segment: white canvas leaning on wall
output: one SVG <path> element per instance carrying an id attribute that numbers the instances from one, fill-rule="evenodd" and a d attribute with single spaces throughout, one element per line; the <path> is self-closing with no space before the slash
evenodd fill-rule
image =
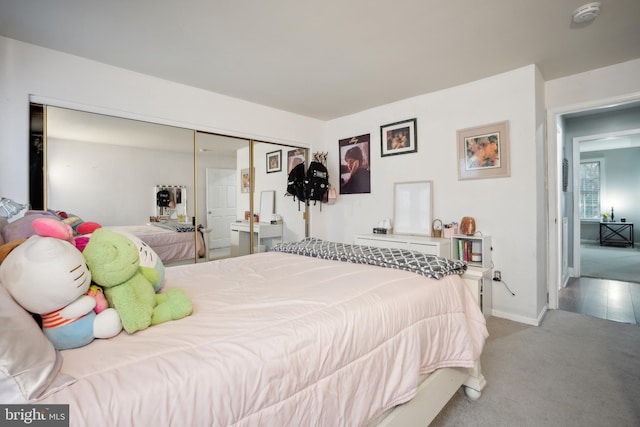
<path id="1" fill-rule="evenodd" d="M 399 234 L 420 235 L 427 236 L 431 236 L 432 212 L 432 199 L 433 201 L 432 181 L 422 181 L 420 182 L 414 182 L 396 183 L 394 187 L 394 233 Z"/>

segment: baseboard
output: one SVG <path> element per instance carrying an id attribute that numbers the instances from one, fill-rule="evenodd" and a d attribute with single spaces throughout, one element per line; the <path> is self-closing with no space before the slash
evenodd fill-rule
<path id="1" fill-rule="evenodd" d="M 497 310 L 492 310 L 492 315 L 500 318 L 534 326 L 539 326 L 540 322 L 542 318 L 546 312 L 546 305 L 542 314 L 537 318 L 532 318 L 521 316 L 515 315 L 511 313 L 504 312 Z"/>
<path id="2" fill-rule="evenodd" d="M 592 239 L 580 239 L 580 243 L 583 244 L 598 244 L 599 246 L 599 238 L 594 238 Z"/>
<path id="3" fill-rule="evenodd" d="M 573 267 L 569 267 L 567 273 L 565 277 L 564 275 L 562 279 L 562 283 L 561 287 L 563 287 L 563 288 L 567 286 L 568 282 L 571 277 L 575 277 L 574 273 L 574 269 Z"/>

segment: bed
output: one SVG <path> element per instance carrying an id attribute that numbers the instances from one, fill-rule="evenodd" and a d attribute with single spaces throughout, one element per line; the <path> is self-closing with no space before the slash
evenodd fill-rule
<path id="1" fill-rule="evenodd" d="M 158 255 L 165 265 L 169 265 L 179 263 L 192 262 L 199 258 L 208 258 L 207 243 L 202 230 L 196 230 L 195 225 L 166 221 L 149 223 L 142 225 L 112 226 L 102 225 L 110 229 L 135 235 L 151 247 Z M 4 225 L 0 224 L 0 237 L 5 241 L 9 241 L 27 237 L 34 234 L 32 223 L 35 219 L 45 217 L 53 217 L 63 221 L 67 221 L 73 228 L 85 221 L 81 217 L 61 211 L 25 210 L 21 215 L 14 215 L 11 219 L 0 216 L 8 224 Z M 4 207 L 0 204 L 0 215 L 7 215 Z"/>
<path id="2" fill-rule="evenodd" d="M 132 234 L 136 236 L 153 248 L 165 265 L 189 261 L 194 261 L 196 258 L 196 247 L 198 258 L 206 257 L 206 244 L 204 240 L 203 235 L 200 231 L 194 231 L 195 227 L 182 224 L 164 223 L 151 223 L 144 225 L 116 226 L 108 226 L 107 228 L 117 231 Z"/>
<path id="3" fill-rule="evenodd" d="M 424 264 L 418 263 L 423 275 L 391 266 L 380 267 L 380 259 L 361 262 L 348 255 L 348 260 L 325 259 L 321 254 L 296 254 L 281 250 L 209 262 L 166 268 L 167 287 L 183 288 L 193 300 L 194 312 L 187 318 L 154 326 L 131 335 L 123 333 L 109 340 L 96 340 L 84 347 L 60 352 L 61 370 L 35 401 L 41 405 L 68 404 L 71 426 L 92 425 L 286 426 L 396 426 L 427 425 L 462 384 L 472 397 L 478 397 L 486 382 L 480 370 L 479 358 L 487 335 L 485 320 L 476 300 L 482 275 L 462 269 L 459 275 L 436 268 L 439 279 L 426 277 Z M 455 262 L 438 258 L 438 266 L 448 266 Z"/>

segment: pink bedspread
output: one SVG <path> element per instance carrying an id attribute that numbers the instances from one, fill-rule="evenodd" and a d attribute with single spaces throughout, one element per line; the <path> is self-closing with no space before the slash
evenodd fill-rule
<path id="1" fill-rule="evenodd" d="M 155 326 L 128 336 L 125 332 L 110 340 L 98 340 L 82 348 L 63 351 L 63 372 L 74 376 L 78 381 L 46 399 L 43 403 L 69 403 L 71 425 L 138 426 L 360 426 L 386 410 L 413 397 L 421 374 L 443 367 L 456 366 L 471 367 L 482 351 L 487 332 L 483 315 L 458 275 L 434 280 L 410 272 L 269 252 L 232 259 L 166 268 L 167 286 L 183 288 L 193 299 L 194 313 L 187 318 Z"/>
<path id="2" fill-rule="evenodd" d="M 153 248 L 165 265 L 174 262 L 189 260 L 195 260 L 196 254 L 194 248 L 197 240 L 198 256 L 202 258 L 205 254 L 205 247 L 202 235 L 198 231 L 194 237 L 194 232 L 178 232 L 152 225 L 134 225 L 130 226 L 109 226 L 113 231 L 127 232 L 136 236 Z"/>

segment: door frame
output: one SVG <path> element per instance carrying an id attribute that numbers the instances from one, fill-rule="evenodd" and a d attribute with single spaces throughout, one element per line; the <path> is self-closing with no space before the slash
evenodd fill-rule
<path id="1" fill-rule="evenodd" d="M 565 115 L 601 109 L 618 105 L 622 105 L 640 101 L 640 93 L 635 93 L 559 107 L 547 110 L 547 171 L 548 205 L 547 220 L 547 258 L 548 309 L 558 309 L 558 293 L 563 286 L 562 255 L 562 220 L 563 216 L 561 196 L 562 192 L 562 167 L 564 136 L 563 118 Z M 576 251 L 574 246 L 574 255 Z"/>

